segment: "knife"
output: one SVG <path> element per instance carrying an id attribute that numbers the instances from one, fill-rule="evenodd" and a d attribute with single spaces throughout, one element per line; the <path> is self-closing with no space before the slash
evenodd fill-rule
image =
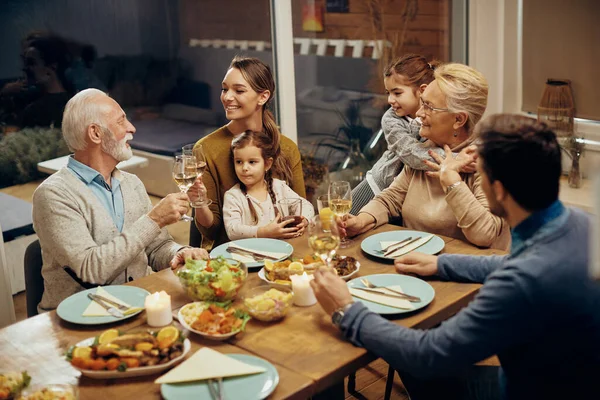
<path id="1" fill-rule="evenodd" d="M 416 246 L 415 246 L 409 251 L 413 251 L 429 242 L 433 237 L 435 235 L 427 235 L 429 236 L 418 237 L 413 240 L 385 253 L 383 257 L 396 257 L 391 255 L 395 254 L 399 250 L 409 246 L 412 244 L 419 242 Z"/>
<path id="2" fill-rule="evenodd" d="M 409 301 L 410 302 L 420 302 L 420 298 L 419 300 L 415 300 L 415 298 L 410 298 L 413 296 L 402 294 L 403 295 L 395 294 L 391 294 L 372 289 L 361 287 L 351 287 L 354 289 L 360 290 L 377 294 L 382 295 L 388 297 L 397 298 Z"/>
<path id="3" fill-rule="evenodd" d="M 105 297 L 97 294 L 96 294 L 91 295 L 95 298 L 105 302 L 109 304 L 111 304 L 117 308 L 122 311 L 126 311 L 132 308 Z"/>
<path id="4" fill-rule="evenodd" d="M 124 314 L 120 311 L 117 308 L 113 307 L 102 300 L 98 298 L 98 296 L 94 294 L 90 293 L 87 294 L 88 298 L 89 298 L 93 301 L 94 301 L 104 308 L 108 313 L 114 317 L 119 318 L 123 318 Z"/>
<path id="5" fill-rule="evenodd" d="M 388 256 L 391 254 L 392 254 L 398 250 L 411 244 L 422 238 L 423 237 L 417 237 L 407 242 L 401 243 L 397 246 L 389 249 L 384 253 L 384 256 Z"/>
<path id="6" fill-rule="evenodd" d="M 229 246 L 227 249 L 228 252 L 236 252 L 246 254 L 253 257 L 254 258 L 259 257 L 265 259 L 273 260 L 274 261 L 280 259 L 277 257 L 271 256 L 255 252 L 249 250 L 243 249 L 237 247 L 233 247 Z"/>

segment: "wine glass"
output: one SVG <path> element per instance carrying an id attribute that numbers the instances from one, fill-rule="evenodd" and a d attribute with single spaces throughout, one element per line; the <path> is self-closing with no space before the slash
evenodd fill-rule
<path id="1" fill-rule="evenodd" d="M 309 224 L 307 229 L 308 233 L 308 242 L 315 255 L 319 257 L 328 267 L 331 260 L 336 253 L 340 245 L 340 236 L 336 224 L 332 219 L 324 220 L 318 215 L 310 219 Z"/>
<path id="2" fill-rule="evenodd" d="M 182 193 L 186 193 L 194 183 L 197 177 L 197 169 L 195 157 L 187 155 L 177 155 L 173 166 L 172 175 L 174 180 Z M 193 221 L 193 218 L 185 214 L 179 219 L 188 222 Z"/>
<path id="3" fill-rule="evenodd" d="M 202 144 L 189 144 L 182 147 L 183 155 L 195 156 L 196 162 L 197 176 L 202 176 L 207 167 L 206 158 L 204 153 Z M 195 208 L 199 208 L 208 206 L 212 204 L 212 200 L 204 198 L 204 194 L 200 193 L 199 197 L 195 201 L 191 203 L 191 206 Z"/>
<path id="4" fill-rule="evenodd" d="M 334 215 L 344 220 L 346 219 L 352 207 L 352 190 L 349 182 L 345 181 L 335 181 L 330 184 L 328 193 L 329 205 Z M 347 248 L 352 241 L 347 238 L 343 238 L 340 244 L 340 248 Z"/>

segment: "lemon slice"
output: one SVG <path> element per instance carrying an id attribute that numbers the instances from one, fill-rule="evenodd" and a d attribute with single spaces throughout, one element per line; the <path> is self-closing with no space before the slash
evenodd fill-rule
<path id="1" fill-rule="evenodd" d="M 98 341 L 99 344 L 103 344 L 108 343 L 119 336 L 119 333 L 117 329 L 109 329 L 105 331 L 99 336 Z"/>
<path id="2" fill-rule="evenodd" d="M 73 350 L 72 357 L 74 358 L 91 359 L 92 348 L 88 346 L 84 346 L 86 347 L 77 347 Z"/>
<path id="3" fill-rule="evenodd" d="M 273 261 L 269 260 L 265 260 L 264 263 L 264 268 L 268 271 L 272 271 L 274 269 L 274 265 Z"/>
<path id="4" fill-rule="evenodd" d="M 171 325 L 163 328 L 159 331 L 156 338 L 159 344 L 159 348 L 163 349 L 171 346 L 175 343 L 179 336 L 179 330 L 175 327 Z"/>
<path id="5" fill-rule="evenodd" d="M 288 267 L 290 274 L 302 274 L 304 271 L 304 267 L 302 263 L 297 261 L 295 261 L 291 263 L 290 264 Z"/>

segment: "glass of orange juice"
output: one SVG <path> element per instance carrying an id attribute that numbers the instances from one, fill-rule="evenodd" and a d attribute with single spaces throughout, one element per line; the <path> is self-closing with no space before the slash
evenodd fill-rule
<path id="1" fill-rule="evenodd" d="M 329 198 L 328 194 L 324 194 L 317 197 L 317 206 L 319 214 L 320 219 L 324 229 L 329 230 L 333 217 L 333 213 L 329 205 Z"/>

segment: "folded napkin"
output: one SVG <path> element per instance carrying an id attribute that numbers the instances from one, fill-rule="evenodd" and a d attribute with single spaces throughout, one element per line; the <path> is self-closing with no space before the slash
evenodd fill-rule
<path id="1" fill-rule="evenodd" d="M 109 293 L 102 287 L 97 287 L 95 294 L 99 295 L 108 299 L 112 300 L 129 308 L 129 309 L 123 312 L 124 315 L 128 315 L 136 312 L 144 308 L 139 307 L 134 307 L 115 297 Z M 110 316 L 107 310 L 95 301 L 90 301 L 90 303 L 81 316 L 89 317 Z"/>
<path id="2" fill-rule="evenodd" d="M 178 366 L 154 381 L 158 384 L 187 382 L 246 375 L 261 373 L 266 371 L 264 368 L 250 365 L 220 353 L 207 347 L 204 347 Z"/>
<path id="3" fill-rule="evenodd" d="M 409 245 L 403 247 L 384 257 L 389 257 L 393 258 L 401 256 L 410 252 L 420 247 L 425 244 L 432 239 L 434 235 L 427 235 L 414 242 Z M 398 241 L 383 241 L 380 242 L 382 250 L 395 243 L 398 243 Z"/>
<path id="4" fill-rule="evenodd" d="M 254 249 L 238 245 L 233 242 L 229 242 L 227 247 L 236 248 L 242 250 L 250 251 L 258 255 L 274 257 L 278 259 L 286 257 L 288 254 L 286 253 L 274 252 Z M 232 258 L 238 261 L 243 262 L 256 262 L 256 260 L 250 256 L 243 255 L 235 253 L 230 253 Z"/>
<path id="5" fill-rule="evenodd" d="M 397 298 L 381 295 L 371 292 L 360 290 L 350 287 L 350 291 L 353 296 L 372 302 L 388 306 L 390 307 L 408 310 L 413 310 L 414 306 L 408 300 Z M 387 290 L 386 288 L 378 288 L 373 290 L 393 295 L 397 295 L 398 294 Z M 401 286 L 396 285 L 394 286 L 389 286 L 389 288 L 402 292 Z"/>

